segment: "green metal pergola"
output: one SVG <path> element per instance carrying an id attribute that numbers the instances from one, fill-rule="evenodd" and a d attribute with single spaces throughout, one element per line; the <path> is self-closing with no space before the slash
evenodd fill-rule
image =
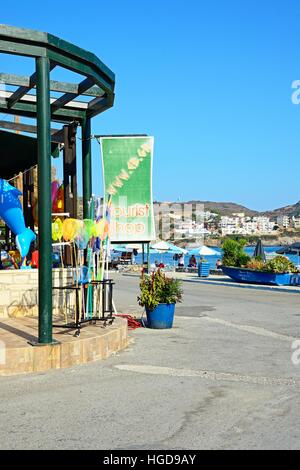
<path id="1" fill-rule="evenodd" d="M 0 24 L 0 53 L 29 57 L 35 59 L 35 72 L 30 76 L 22 76 L 5 73 L 0 73 L 0 83 L 16 88 L 12 91 L 0 90 L 0 113 L 36 119 L 37 123 L 38 162 L 39 234 L 39 344 L 52 344 L 52 270 L 51 195 L 51 129 L 51 121 L 66 125 L 76 122 L 82 127 L 82 157 L 84 218 L 89 218 L 89 203 L 92 193 L 91 141 L 91 119 L 113 106 L 115 77 L 113 72 L 93 54 L 48 33 L 13 27 Z M 50 72 L 56 67 L 63 67 L 84 77 L 78 84 L 50 80 Z M 51 97 L 51 92 L 55 92 L 55 97 Z"/>

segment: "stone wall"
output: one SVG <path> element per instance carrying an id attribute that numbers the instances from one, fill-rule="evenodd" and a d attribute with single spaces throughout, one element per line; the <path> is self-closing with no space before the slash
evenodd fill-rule
<path id="1" fill-rule="evenodd" d="M 0 318 L 16 317 L 23 316 L 34 316 L 38 314 L 38 270 L 34 269 L 28 270 L 0 270 Z M 68 315 L 73 316 L 74 312 L 75 296 L 71 291 L 67 293 L 53 289 L 53 313 L 58 315 L 64 311 L 68 310 Z M 60 287 L 73 283 L 73 269 L 53 269 L 53 286 Z"/>

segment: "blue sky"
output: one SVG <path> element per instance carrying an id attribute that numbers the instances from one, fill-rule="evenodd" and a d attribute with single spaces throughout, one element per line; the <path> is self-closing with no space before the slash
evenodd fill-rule
<path id="1" fill-rule="evenodd" d="M 291 99 L 293 80 L 300 80 L 299 34 L 300 3 L 296 0 L 206 0 L 119 0 L 82 2 L 42 1 L 29 0 L 25 3 L 15 0 L 12 7 L 1 8 L 1 23 L 48 31 L 96 53 L 116 74 L 116 99 L 114 108 L 93 120 L 93 133 L 107 134 L 146 133 L 155 137 L 154 196 L 156 200 L 189 200 L 193 199 L 237 202 L 259 210 L 270 209 L 300 201 L 299 179 L 300 161 L 300 106 L 293 105 Z M 34 70 L 31 61 L 17 61 L 1 55 L 1 71 L 28 74 Z M 99 145 L 93 142 L 94 193 L 101 194 L 102 190 Z"/>

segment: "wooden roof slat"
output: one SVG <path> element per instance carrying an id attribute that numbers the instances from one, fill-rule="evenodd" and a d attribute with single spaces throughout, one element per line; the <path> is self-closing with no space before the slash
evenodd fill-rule
<path id="1" fill-rule="evenodd" d="M 37 127 L 32 125 L 12 122 L 0 120 L 0 128 L 15 131 L 25 132 L 26 133 L 37 134 Z M 64 141 L 63 131 L 60 129 L 51 129 L 51 138 L 52 142 L 61 143 L 65 142 Z"/>
<path id="2" fill-rule="evenodd" d="M 11 108 L 25 95 L 33 88 L 36 86 L 37 80 L 37 75 L 35 71 L 29 78 L 29 82 L 28 86 L 20 86 L 13 94 L 9 99 L 8 102 L 8 107 Z M 54 69 L 55 65 L 56 64 L 52 63 L 50 65 L 50 70 Z"/>
<path id="3" fill-rule="evenodd" d="M 93 85 L 85 91 L 78 93 L 79 89 L 79 85 L 74 83 L 56 81 L 54 80 L 50 80 L 50 90 L 54 92 L 69 93 L 86 96 L 97 97 L 101 96 L 105 93 L 99 86 Z M 8 85 L 30 87 L 30 78 L 32 77 L 4 73 L 0 73 L 0 83 Z"/>
<path id="4" fill-rule="evenodd" d="M 78 86 L 78 92 L 76 93 L 67 93 L 62 96 L 55 101 L 51 106 L 52 111 L 54 111 L 58 109 L 63 107 L 71 101 L 78 97 L 78 96 L 82 95 L 82 93 L 93 86 L 93 81 L 89 78 L 87 78 L 81 82 Z"/>
<path id="5" fill-rule="evenodd" d="M 114 98 L 115 76 L 113 72 L 93 54 L 57 37 L 47 33 L 0 24 L 0 53 L 24 56 L 32 58 L 48 58 L 51 68 L 58 66 L 72 71 L 85 77 L 78 85 L 73 84 L 50 81 L 50 89 L 64 94 L 58 98 L 51 98 L 51 118 L 57 122 L 68 122 L 76 120 L 82 121 L 87 117 L 92 117 L 104 111 L 113 105 Z M 37 118 L 36 97 L 28 92 L 36 86 L 36 75 L 34 74 L 30 77 L 26 77 L 4 74 L 0 74 L 0 82 L 19 87 L 16 91 L 5 94 L 0 94 L 0 112 L 16 115 Z M 97 99 L 92 99 L 90 104 L 75 99 L 81 95 L 90 96 Z"/>
<path id="6" fill-rule="evenodd" d="M 70 101 L 65 104 L 65 107 L 70 108 L 81 110 L 87 110 L 88 108 L 88 104 L 87 102 L 79 101 Z M 36 95 L 32 94 L 26 94 L 17 102 L 20 103 L 24 103 L 24 102 L 32 104 L 36 104 L 37 100 L 37 99 Z M 10 109 L 9 105 L 9 101 L 10 99 L 13 95 L 13 93 L 8 91 L 0 90 L 0 98 L 4 99 L 8 108 Z M 57 100 L 54 98 L 50 98 L 50 105 L 54 104 Z M 53 110 L 54 113 L 57 110 Z"/>
<path id="7" fill-rule="evenodd" d="M 23 102 L 22 100 L 14 105 L 13 109 L 7 107 L 7 101 L 0 96 L 0 113 L 15 115 L 36 119 L 37 110 L 35 103 Z M 54 122 L 65 123 L 69 123 L 72 121 L 77 121 L 82 122 L 85 118 L 86 114 L 86 110 L 74 109 L 70 109 L 64 108 L 56 111 L 52 114 L 51 118 Z"/>

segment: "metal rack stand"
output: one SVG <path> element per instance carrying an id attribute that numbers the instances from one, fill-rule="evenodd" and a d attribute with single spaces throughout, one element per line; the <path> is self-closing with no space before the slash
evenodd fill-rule
<path id="1" fill-rule="evenodd" d="M 76 329 L 74 336 L 79 336 L 83 324 L 91 324 L 100 321 L 104 323 L 104 328 L 108 324 L 112 324 L 115 318 L 113 316 L 113 288 L 114 282 L 109 279 L 101 281 L 92 281 L 88 283 L 76 285 L 75 284 L 59 287 L 53 287 L 53 290 L 70 291 L 75 291 L 76 300 L 75 305 L 75 319 L 73 322 L 62 324 L 53 324 L 53 328 Z M 92 299 L 94 299 L 94 289 L 98 289 L 102 287 L 101 292 L 101 310 L 96 312 L 94 310 L 94 304 L 93 307 L 92 316 L 89 318 L 85 318 L 83 312 L 80 316 L 79 293 L 84 285 L 84 292 L 87 292 L 87 289 L 92 288 Z"/>

